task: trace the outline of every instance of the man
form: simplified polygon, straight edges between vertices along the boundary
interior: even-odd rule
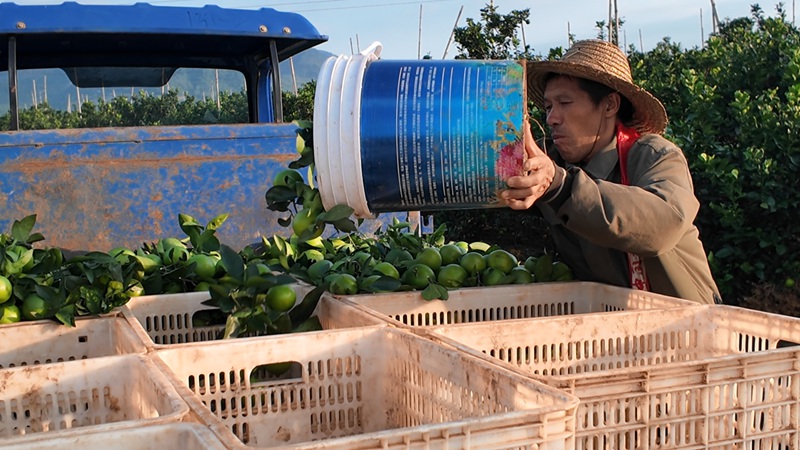
[[[500,194],[510,208],[521,210],[536,205],[550,224],[560,259],[569,265],[578,279],[641,289],[709,304],[721,302],[694,220],[699,209],[686,159],[680,149],[662,136],[667,124],[666,111],[658,99],[633,83],[627,56],[616,46],[601,40],[577,41],[559,61],[530,62],[528,66],[529,95],[545,113],[551,136],[542,151],[526,129],[526,148],[525,175],[509,178],[508,189]]]

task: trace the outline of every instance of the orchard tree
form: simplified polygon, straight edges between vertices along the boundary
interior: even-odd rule
[[[533,49],[527,44],[523,45],[520,36],[522,31],[521,27],[530,23],[529,17],[530,9],[513,10],[508,14],[502,15],[497,12],[497,8],[494,4],[490,4],[481,9],[481,21],[476,21],[470,17],[466,19],[467,25],[463,27],[457,27],[454,31],[454,38],[459,54],[454,58],[459,59],[483,59],[492,60],[515,59],[533,59]]]

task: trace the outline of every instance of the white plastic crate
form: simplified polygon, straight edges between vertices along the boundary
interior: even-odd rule
[[[195,327],[192,322],[193,316],[200,311],[215,310],[215,307],[202,304],[211,298],[207,291],[187,293],[146,296],[133,298],[123,307],[122,311],[140,337],[150,349],[168,345],[217,340],[221,339],[224,331],[224,325],[216,325]],[[362,310],[332,297],[326,293],[321,298],[314,313],[319,318],[323,328],[346,328],[384,324],[381,320]],[[307,293],[312,290],[313,286],[297,284],[296,290],[299,303]]]
[[[153,357],[164,371],[173,375],[175,384],[201,422],[208,424],[225,444],[234,448],[349,449],[487,449],[508,448],[573,449],[575,397],[477,358],[472,357],[406,331],[384,326],[375,326],[191,344],[156,350]],[[292,367],[283,379],[261,378],[261,365],[292,361]]]
[[[109,431],[84,432],[78,435],[35,439],[30,439],[5,446],[0,440],[0,448],[7,450],[39,450],[62,449],[99,450],[151,450],[155,449],[208,450],[227,450],[221,441],[205,426],[197,423],[172,423],[168,424],[156,425]]]
[[[580,400],[577,416],[576,449],[660,449],[751,448],[759,450],[797,448],[800,426],[800,353],[800,319],[727,306],[710,305],[664,311],[646,310],[608,314],[513,320],[497,323],[455,324],[425,329],[424,333],[464,351],[479,355],[576,395]]]
[[[188,407],[164,374],[143,355],[120,355],[59,363],[4,369],[0,371],[0,442],[7,444],[18,442],[23,443],[29,438],[77,436],[92,431],[114,431],[127,428],[180,421],[190,413]]]
[[[74,327],[51,321],[22,322],[0,326],[0,340],[3,344],[3,352],[0,352],[0,369],[19,366],[34,365],[124,354],[144,353],[147,349],[126,319],[120,315],[106,315],[101,317],[85,318],[76,318]]]
[[[462,288],[450,291],[448,300],[424,300],[419,291],[345,296],[338,297],[362,307],[368,312],[375,314],[395,326],[422,327],[458,323],[465,323],[539,317],[639,309],[665,309],[697,305],[695,302],[643,291],[623,288],[592,282],[555,282],[487,287]]]

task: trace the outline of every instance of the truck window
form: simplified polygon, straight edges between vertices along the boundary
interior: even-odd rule
[[[18,71],[18,85],[19,121],[21,130],[176,125],[197,125],[249,123],[249,116],[244,74],[234,70],[185,68],[149,68],[137,69],[101,68],[57,69],[31,69]],[[0,131],[7,131],[10,127],[8,72],[0,72]]]

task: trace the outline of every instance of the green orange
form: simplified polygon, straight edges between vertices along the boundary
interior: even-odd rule
[[[10,281],[7,277],[0,275],[0,304],[4,303],[10,299],[12,295],[12,285]]]
[[[272,311],[285,312],[290,310],[294,307],[297,298],[296,293],[292,286],[284,284],[282,285],[277,285],[272,287],[267,291],[266,298],[267,305]]]

